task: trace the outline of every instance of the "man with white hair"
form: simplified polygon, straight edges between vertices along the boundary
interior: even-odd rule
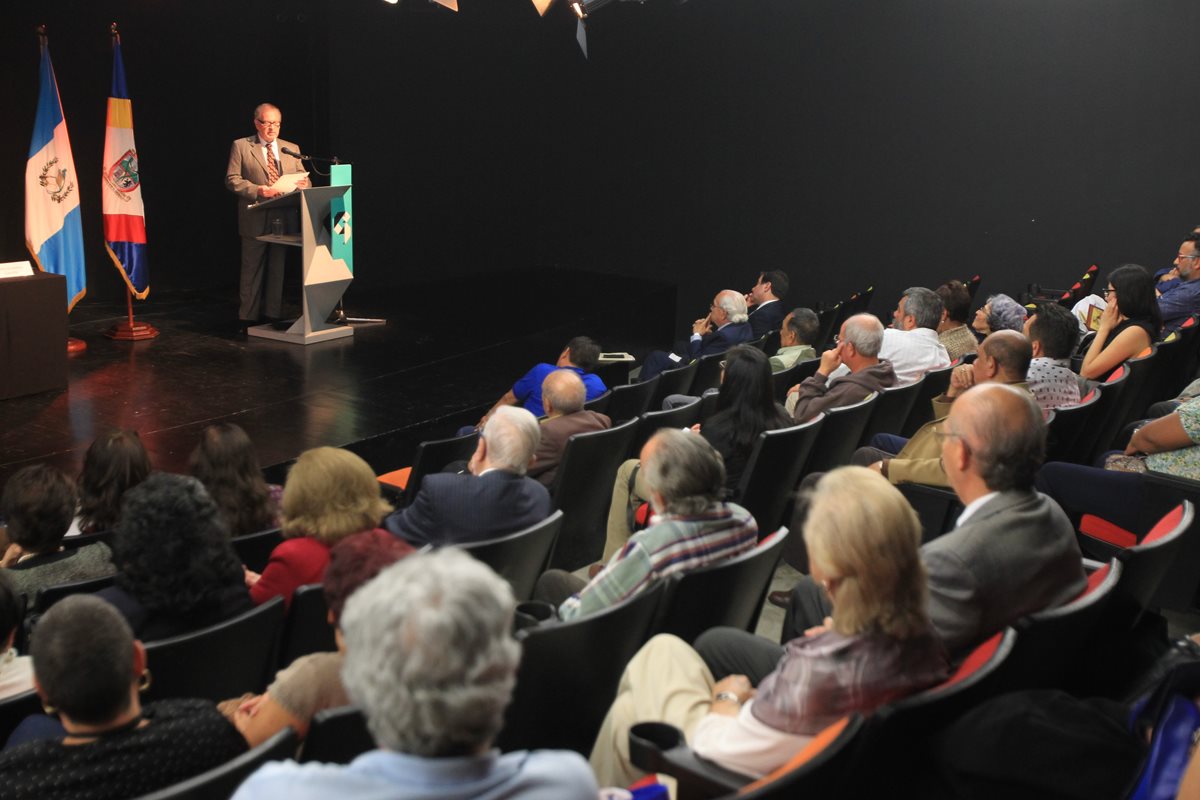
[[[611,420],[608,416],[584,408],[586,389],[581,379],[574,372],[567,370],[557,370],[548,374],[543,383],[541,392],[546,418],[540,424],[540,443],[536,451],[534,461],[527,474],[547,487],[553,486],[569,438],[575,434],[605,430],[611,427]]]
[[[438,473],[426,476],[412,504],[387,516],[383,524],[387,529],[416,547],[481,541],[517,531],[544,519],[551,513],[551,500],[547,488],[525,475],[540,440],[538,422],[530,412],[517,407],[502,406],[495,410],[481,432],[477,448],[468,465],[469,474]]]
[[[286,762],[270,763],[251,776],[234,795],[239,800],[351,797],[367,800],[411,800],[436,797],[445,800],[520,798],[527,800],[595,800],[598,790],[589,765],[578,753],[557,750],[519,751],[502,754],[492,748],[515,684],[521,646],[510,636],[515,604],[509,585],[486,566],[453,548],[409,557],[388,568],[349,598],[340,622],[347,648],[342,677],[348,695],[363,712],[378,749],[361,755],[348,765]]]
[[[879,356],[893,365],[898,385],[903,386],[917,381],[928,371],[949,366],[951,362],[947,349],[939,340],[937,329],[942,319],[944,308],[942,300],[936,292],[924,287],[911,287],[904,291],[893,314],[892,326],[885,330]],[[840,368],[831,375],[836,378],[848,373],[847,368]]]
[[[745,296],[735,290],[727,289],[716,294],[707,316],[694,322],[691,336],[684,347],[677,347],[676,352],[652,351],[648,354],[641,369],[639,381],[650,380],[664,370],[684,365],[701,356],[724,352],[734,345],[749,342],[752,338],[752,330],[749,323]]]
[[[890,363],[878,358],[884,335],[884,329],[878,318],[866,313],[852,316],[843,323],[835,346],[823,354],[817,372],[789,390],[787,406],[797,423],[807,422],[823,411],[857,403],[870,395],[896,385],[896,376]],[[834,371],[843,364],[849,369],[849,374],[835,380],[830,378]]]

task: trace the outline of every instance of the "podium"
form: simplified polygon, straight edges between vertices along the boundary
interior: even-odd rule
[[[246,330],[249,336],[306,345],[354,335],[350,325],[330,324],[327,320],[353,279],[350,165],[337,165],[332,172],[332,182],[345,181],[344,185],[300,189],[292,193],[253,204],[251,208],[276,211],[299,209],[300,233],[267,234],[256,237],[259,241],[302,248],[303,313],[287,330],[278,330],[271,324],[252,326]]]

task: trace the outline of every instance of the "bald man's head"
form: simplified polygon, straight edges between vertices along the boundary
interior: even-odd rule
[[[1003,383],[1021,382],[1025,380],[1032,357],[1032,343],[1022,332],[1010,330],[999,330],[988,335],[979,346],[979,350],[995,361],[998,373],[995,379]]]
[[[579,375],[572,370],[560,369],[549,373],[543,382],[542,393],[547,412],[562,415],[572,414],[582,410],[586,399],[586,389]]]
[[[971,388],[954,402],[945,429],[959,436],[972,455],[970,470],[976,472],[991,492],[1032,488],[1034,477],[1044,458],[1046,431],[1042,413],[1029,393],[1001,383],[985,383]]]

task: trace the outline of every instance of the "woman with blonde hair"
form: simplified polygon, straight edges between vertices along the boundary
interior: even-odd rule
[[[288,603],[295,589],[303,585],[321,582],[328,562],[330,547],[348,536],[377,528],[381,519],[393,509],[381,496],[378,482],[371,468],[358,456],[348,451],[331,447],[320,447],[304,452],[291,469],[284,488],[281,511],[281,526],[284,539],[273,551],[261,575],[246,568],[245,577],[253,603],[260,604],[275,596],[283,596]]]
[[[628,785],[641,775],[628,759],[628,728],[640,721],[666,721],[679,727],[696,753],[729,769],[759,777],[782,765],[822,729],[850,713],[865,713],[943,680],[949,672],[946,656],[926,614],[926,577],[919,553],[921,530],[917,517],[899,491],[878,474],[861,467],[844,467],[828,473],[817,483],[803,531],[813,578],[825,588],[834,603],[832,619],[782,647],[734,629],[712,629],[697,639],[695,650],[673,636],[656,636],[630,661],[590,759],[600,785]],[[715,675],[704,658],[709,647],[736,651],[746,674]]]

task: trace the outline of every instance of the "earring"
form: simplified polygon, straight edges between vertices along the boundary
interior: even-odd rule
[[[148,667],[142,673],[140,677],[138,688],[139,692],[144,692],[150,688],[152,684],[152,675]]]
[[[43,703],[42,705],[44,713],[48,716],[52,717],[57,715],[57,709],[52,705],[48,703]]]

